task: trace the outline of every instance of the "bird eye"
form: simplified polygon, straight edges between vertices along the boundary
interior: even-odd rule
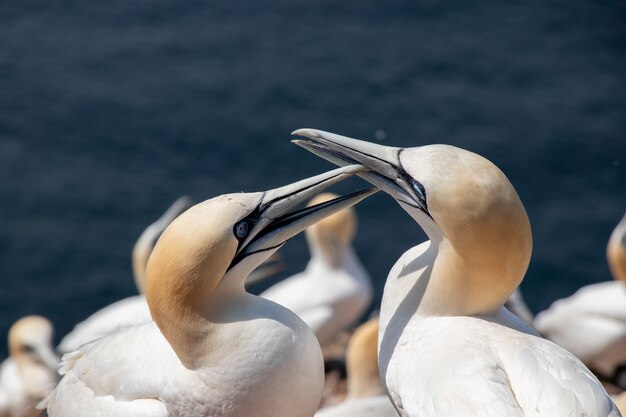
[[[234,226],[234,232],[237,237],[237,238],[241,239],[245,237],[248,233],[249,229],[249,227],[248,223],[244,220],[245,221],[241,221]]]
[[[23,345],[22,347],[22,351],[27,354],[30,354],[35,352],[36,350],[33,346],[29,345]]]

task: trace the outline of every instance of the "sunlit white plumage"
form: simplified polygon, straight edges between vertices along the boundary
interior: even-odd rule
[[[537,336],[532,329],[502,306],[521,281],[528,265],[532,243],[529,221],[520,199],[504,174],[492,163],[473,153],[450,146],[436,145],[405,149],[382,146],[316,130],[305,129],[294,132],[308,139],[295,142],[336,164],[361,163],[372,171],[361,176],[390,194],[400,205],[426,232],[430,240],[407,251],[392,268],[386,282],[380,314],[379,363],[382,378],[397,409],[403,417],[444,416],[576,416],[603,417],[620,415],[604,389],[590,371],[573,355],[551,342]]]
[[[220,196],[192,207],[171,223],[157,243],[148,263],[146,295],[154,321],[128,328],[89,344],[65,356],[62,368],[63,379],[44,404],[50,417],[124,416],[217,417],[253,416],[262,417],[311,417],[319,404],[323,383],[323,363],[319,345],[310,329],[294,314],[283,307],[246,292],[244,286],[245,277],[291,237],[313,223],[370,195],[372,191],[355,193],[302,211],[294,211],[296,206],[324,188],[356,172],[360,167],[346,167],[263,193],[242,193]]]
[[[372,298],[372,285],[368,274],[352,248],[352,242],[356,227],[356,215],[352,207],[330,216],[307,229],[305,233],[311,254],[311,258],[304,271],[282,281],[263,292],[261,296],[284,306],[299,315],[308,326],[313,330],[322,346],[331,341],[340,332],[357,321],[368,307]],[[314,205],[336,198],[335,194],[325,193],[313,199],[309,204]]]
[[[346,354],[348,381],[348,391],[347,398],[340,404],[324,408],[316,413],[315,417],[397,417],[398,415],[381,384],[377,362],[378,319],[373,319],[362,325],[355,331],[349,342]]]
[[[0,417],[31,417],[38,416],[41,412],[35,409],[36,404],[49,394],[59,380],[56,370],[59,360],[52,347],[53,328],[48,320],[40,316],[26,316],[14,323],[9,332],[8,340],[10,357],[0,364]]]
[[[535,327],[542,335],[569,350],[577,356],[592,369],[608,379],[611,379],[619,366],[626,364],[626,214],[612,233],[607,246],[607,257],[611,271],[615,280],[585,286],[569,297],[554,302],[549,309],[540,313],[535,320]],[[625,385],[626,381],[621,381],[621,385]]]
[[[151,317],[144,293],[145,281],[145,269],[151,253],[158,238],[165,229],[175,218],[192,205],[191,198],[184,196],[175,201],[161,217],[144,230],[133,247],[132,256],[132,266],[135,283],[140,295],[128,297],[111,304],[94,313],[86,319],[75,326],[75,328],[62,339],[58,347],[59,351],[63,353],[74,351],[84,344],[106,335],[116,332],[122,328],[151,321]]]

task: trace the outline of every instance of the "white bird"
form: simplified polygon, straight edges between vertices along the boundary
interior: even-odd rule
[[[493,163],[478,155],[452,146],[434,145],[406,149],[382,146],[316,130],[305,129],[293,132],[308,139],[295,142],[307,149],[339,165],[361,163],[372,171],[361,176],[391,195],[410,216],[424,229],[430,240],[408,250],[392,268],[386,281],[380,314],[379,361],[382,379],[398,412],[404,417],[443,416],[574,416],[603,417],[620,415],[603,387],[593,375],[575,356],[553,343],[539,337],[532,329],[502,306],[524,277],[530,258],[532,242],[529,220],[518,195],[504,174]]]
[[[135,283],[140,295],[131,296],[113,303],[101,309],[76,325],[74,329],[63,338],[58,346],[59,352],[66,353],[74,351],[84,344],[99,338],[116,332],[126,327],[152,321],[144,293],[145,283],[145,268],[156,241],[168,225],[178,216],[192,205],[191,198],[184,196],[176,200],[158,220],[148,226],[142,233],[133,247],[132,256],[132,266]]]
[[[245,291],[244,283],[247,275],[293,236],[320,219],[355,203],[372,194],[375,190],[360,191],[307,209],[295,210],[297,206],[322,189],[363,169],[357,166],[339,169],[266,192],[229,194],[208,200],[189,209],[170,224],[157,243],[148,263],[146,296],[154,322],[133,326],[82,347],[79,351],[66,355],[61,369],[64,377],[42,406],[46,406],[49,417],[135,416],[164,417],[234,417],[245,416],[268,417],[311,417],[319,404],[323,387],[323,360],[319,345],[313,333],[295,314],[281,306]]]
[[[352,242],[356,227],[356,214],[352,207],[334,214],[306,229],[305,233],[311,254],[311,258],[304,271],[282,281],[260,294],[262,297],[280,304],[294,312],[312,329],[322,346],[333,340],[337,334],[356,322],[369,306],[372,298],[372,287],[369,275],[361,263],[352,247]],[[325,193],[314,198],[309,204],[314,205],[339,197],[335,194]]]
[[[324,408],[317,412],[315,417],[397,417],[398,415],[394,408],[381,383],[377,361],[378,319],[373,319],[360,326],[353,334],[348,345],[346,355],[348,383],[348,391],[346,399],[340,404]]]
[[[0,417],[31,417],[38,416],[40,411],[35,409],[36,404],[48,395],[57,383],[58,379],[57,368],[60,360],[52,348],[53,326],[46,318],[39,316],[26,316],[15,322],[10,329],[8,334],[9,358],[2,362],[0,366]]]
[[[591,369],[604,380],[625,389],[626,381],[622,372],[626,362],[626,214],[612,233],[607,246],[607,258],[614,280],[585,286],[570,297],[556,301],[549,308],[538,315],[535,321],[535,327],[542,335],[569,350],[582,360]]]

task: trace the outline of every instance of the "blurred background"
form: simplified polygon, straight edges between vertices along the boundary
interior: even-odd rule
[[[626,210],[626,2],[573,0],[513,2],[489,0],[473,4],[465,1],[284,1],[194,2],[113,0],[106,2],[58,2],[0,1],[0,340],[17,317],[35,313],[50,317],[57,329],[57,340],[92,312],[116,300],[136,293],[130,266],[130,250],[141,231],[183,193],[199,201],[226,192],[266,190],[334,167],[289,143],[292,129],[313,127],[383,144],[407,147],[440,142],[462,147],[487,156],[507,174],[526,206],[534,231],[534,254],[521,290],[534,313],[587,284],[610,279],[604,252],[609,235]],[[420,229],[388,196],[380,192],[357,207],[360,224],[355,246],[375,282],[377,309],[388,270],[404,251],[425,239]],[[309,253],[301,235],[284,247],[283,254],[290,267],[275,279],[255,286],[253,293],[304,268]],[[342,193],[368,185],[356,178],[334,189]]]

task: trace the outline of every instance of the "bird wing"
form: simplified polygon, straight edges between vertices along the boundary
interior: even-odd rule
[[[506,369],[507,376],[518,403],[527,416],[566,416],[613,417],[620,416],[619,412],[598,380],[574,355],[553,343],[544,339],[521,334],[517,339],[509,338],[510,348],[500,349],[500,355]]]
[[[164,396],[164,390],[173,389],[173,384],[182,365],[153,322],[149,322],[142,325],[134,326],[83,346],[77,351],[64,355],[60,373],[65,374],[58,386],[41,405],[47,407],[50,417],[125,416],[138,416],[164,417],[169,415],[163,402],[158,399]]]
[[[74,329],[63,338],[58,348],[60,352],[65,353],[75,351],[82,345],[130,326],[147,322],[152,320],[145,296],[132,296],[114,303],[96,312],[82,322],[76,325]]]
[[[131,416],[136,417],[168,417],[169,413],[163,403],[157,399],[140,399],[128,401],[121,401],[110,395],[100,396],[95,395],[93,390],[75,373],[69,373],[62,380],[49,399],[41,405],[47,407],[48,416],[53,417],[125,417]]]
[[[386,363],[387,340],[393,340],[392,328],[388,327],[381,344],[379,360],[392,400],[403,416],[470,416],[603,417],[616,417],[620,415],[604,389],[590,371],[573,355],[549,341],[494,321],[476,317],[433,317],[412,322],[405,326],[397,342],[390,360]]]

